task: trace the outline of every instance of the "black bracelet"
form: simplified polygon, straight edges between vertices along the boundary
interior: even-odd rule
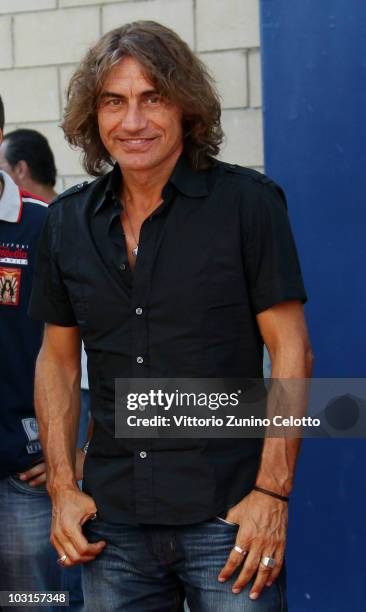
[[[289,501],[289,497],[280,495],[281,494],[276,493],[260,487],[256,486],[254,486],[253,489],[254,490],[273,497],[280,500],[288,503]]]

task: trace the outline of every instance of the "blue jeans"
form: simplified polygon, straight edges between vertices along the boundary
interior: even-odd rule
[[[185,597],[191,612],[287,612],[284,570],[271,588],[265,587],[259,599],[255,601],[249,599],[250,584],[237,596],[231,590],[236,575],[225,583],[219,583],[217,578],[236,539],[237,527],[216,519],[194,525],[174,527],[166,526],[135,526],[106,524],[98,518],[84,524],[84,533],[89,541],[95,542],[103,538],[109,544],[94,561],[84,564],[82,568],[85,612],[182,612]]]
[[[32,487],[15,477],[11,477],[0,480],[0,590],[29,590],[40,591],[59,590],[70,591],[70,611],[75,612],[81,612],[83,608],[83,598],[81,588],[80,567],[76,566],[70,570],[59,566],[56,562],[58,554],[49,541],[51,517],[51,506],[50,499],[44,486]],[[28,608],[34,611],[38,610],[44,612],[58,612],[63,608],[57,607],[42,607]],[[24,612],[28,607],[16,607],[10,608],[15,611]]]

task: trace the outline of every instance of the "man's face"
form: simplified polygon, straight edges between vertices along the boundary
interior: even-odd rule
[[[16,183],[16,178],[17,178],[12,168],[9,164],[7,160],[5,155],[6,153],[7,141],[2,141],[2,139],[0,139],[0,170],[5,171]]]
[[[148,171],[160,166],[168,166],[175,162],[183,148],[182,113],[178,107],[163,99],[149,80],[145,77],[142,65],[135,59],[131,57],[125,57],[113,67],[105,80],[98,109],[98,123],[101,140],[113,159],[117,161],[123,171]]]

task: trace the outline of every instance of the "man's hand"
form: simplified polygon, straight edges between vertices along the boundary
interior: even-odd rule
[[[288,510],[287,503],[255,491],[253,491],[240,502],[230,509],[226,518],[229,522],[239,524],[239,529],[236,540],[236,545],[246,551],[245,555],[232,550],[224,567],[217,578],[221,582],[225,582],[244,561],[243,567],[232,588],[233,593],[239,593],[256,574],[255,580],[250,592],[250,599],[257,599],[265,585],[270,587],[278,576],[283,565],[288,521]],[[277,561],[274,569],[265,567],[261,562],[261,557],[272,557]]]
[[[46,464],[42,461],[36,465],[26,471],[19,474],[19,478],[23,481],[27,481],[30,486],[34,487],[39,486],[46,483]],[[79,447],[76,451],[76,463],[75,472],[77,480],[82,480],[83,476],[83,468],[86,455]]]
[[[46,465],[44,461],[42,461],[26,471],[18,474],[20,480],[28,482],[29,485],[33,487],[39,486],[46,483]]]
[[[102,551],[106,545],[106,541],[100,541],[96,543],[89,543],[83,534],[81,528],[84,523],[89,520],[96,514],[97,510],[94,500],[88,495],[82,492],[77,487],[70,486],[66,487],[62,487],[52,494],[52,503],[53,501],[51,536],[50,541],[56,549],[60,557],[67,556],[67,559],[62,564],[68,567],[80,563],[84,563],[95,559]]]

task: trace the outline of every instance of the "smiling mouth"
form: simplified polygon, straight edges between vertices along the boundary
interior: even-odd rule
[[[156,138],[154,137],[149,137],[151,138],[147,138],[131,139],[132,138],[124,139],[120,139],[122,143],[126,144],[137,145],[144,144],[152,141]]]

